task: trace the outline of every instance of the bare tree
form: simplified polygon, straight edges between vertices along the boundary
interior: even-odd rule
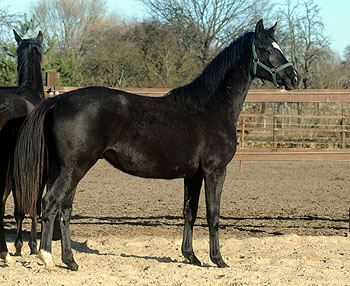
[[[203,63],[207,63],[217,51],[244,31],[252,27],[258,16],[266,15],[271,7],[269,0],[174,0],[139,0],[149,9],[152,15],[161,21],[165,22],[178,28],[178,34],[181,40],[187,45],[189,40],[197,45],[196,48],[199,52],[198,56]]]
[[[281,9],[283,28],[284,34],[281,42],[291,60],[302,76],[303,88],[315,87],[313,83],[313,79],[319,67],[318,62],[323,60],[329,56],[330,46],[328,37],[324,33],[324,25],[321,17],[320,16],[320,9],[314,0],[308,0],[301,3],[290,0],[286,0],[286,9]]]
[[[0,8],[0,42],[8,41],[10,38],[11,40],[13,39],[13,35],[11,27],[12,27],[13,23],[15,23],[18,21],[19,17],[20,16],[14,13],[10,13],[7,8]]]
[[[344,58],[346,62],[350,63],[350,45],[347,45],[344,50]]]
[[[340,74],[338,78],[339,78],[338,88],[345,88],[349,89],[350,87],[350,45],[347,45],[344,50],[343,56],[344,60],[341,62],[340,67]]]
[[[86,75],[85,83],[92,85],[100,85],[112,87],[143,87],[143,79],[145,76],[140,53],[133,43],[128,40],[125,35],[127,31],[126,27],[121,22],[120,24],[115,16],[107,18],[104,25],[94,31],[93,36],[94,41],[89,44],[89,50],[84,58],[84,62],[82,66],[82,72]],[[127,26],[133,26],[133,23],[128,23]]]
[[[45,31],[47,36],[56,41],[56,47],[61,51],[65,51],[72,50],[75,56],[83,56],[87,49],[87,44],[92,30],[96,28],[101,22],[106,13],[106,7],[105,0],[39,0],[32,8],[32,12],[41,24],[42,31]]]

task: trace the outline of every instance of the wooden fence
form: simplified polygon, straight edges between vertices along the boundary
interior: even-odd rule
[[[248,117],[273,116],[274,125],[272,129],[274,141],[272,148],[246,148],[244,145],[245,126],[240,124],[237,128],[242,132],[241,143],[233,160],[246,161],[264,160],[309,161],[350,161],[350,149],[345,148],[345,142],[346,134],[350,132],[344,123],[347,117],[339,117],[342,123],[339,127],[333,128],[332,132],[340,132],[342,135],[342,148],[338,149],[294,148],[278,148],[277,143],[277,138],[280,131],[288,131],[285,129],[283,130],[277,126],[277,119],[284,117],[296,117],[296,115],[264,114],[257,114],[241,113],[240,122],[245,122],[241,120]],[[350,90],[297,90],[293,91],[277,90],[250,90],[245,101],[247,103],[339,103],[350,103]],[[122,90],[146,96],[161,96],[169,91],[169,89],[159,88],[122,88]],[[68,87],[53,86],[45,87],[46,91],[50,87],[52,91],[58,91],[62,93],[76,89],[76,87]],[[301,118],[320,118],[323,116],[307,115],[297,115]],[[312,132],[315,130],[305,130],[302,132]],[[328,119],[333,116],[327,116]],[[294,128],[296,129],[300,131],[300,128]],[[294,131],[290,129],[289,132]]]
[[[350,103],[350,90],[345,89],[339,90],[296,90],[292,91],[280,90],[265,90],[250,90],[245,101],[246,102],[271,102],[276,103],[280,102],[307,103]],[[163,88],[120,88],[118,89],[146,96],[161,96],[169,91],[171,89]],[[80,88],[78,87],[47,86],[43,88],[47,91],[49,88],[54,91],[58,91],[61,93],[63,93],[74,90]]]

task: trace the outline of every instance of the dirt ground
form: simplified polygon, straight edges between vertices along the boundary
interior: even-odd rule
[[[37,257],[28,255],[29,250],[25,242],[23,257],[13,257],[16,262],[10,266],[0,262],[0,285],[287,285],[350,285],[350,238],[343,237],[349,228],[350,186],[350,164],[346,162],[244,162],[243,173],[239,173],[239,162],[232,162],[228,167],[221,203],[220,234],[223,258],[231,267],[226,269],[218,269],[210,262],[208,250],[208,230],[206,222],[204,194],[202,190],[197,221],[194,230],[194,249],[205,266],[197,267],[187,264],[181,254],[183,191],[183,180],[160,180],[142,179],[125,174],[111,167],[107,162],[100,160],[89,172],[78,186],[72,214],[71,233],[75,258],[80,267],[79,271],[74,273],[67,270],[60,260],[60,242],[53,243],[53,253],[56,269],[49,271],[44,269]],[[15,229],[12,197],[7,204],[5,224],[11,254],[15,253],[13,243]],[[30,227],[30,220],[26,218],[24,227],[27,242]]]

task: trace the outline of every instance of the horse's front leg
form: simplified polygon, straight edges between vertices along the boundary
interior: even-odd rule
[[[213,171],[212,173],[205,176],[205,186],[206,202],[207,216],[207,220],[209,227],[210,251],[210,257],[213,263],[217,264],[221,268],[229,266],[223,261],[220,251],[218,230],[219,226],[220,206],[221,195],[224,181],[226,176],[226,168],[221,169]]]
[[[202,175],[197,175],[193,178],[184,180],[184,207],[183,211],[184,217],[184,228],[182,246],[182,253],[187,260],[192,264],[200,266],[202,264],[195,255],[193,250],[192,241],[193,228],[197,215],[198,203],[203,177]]]

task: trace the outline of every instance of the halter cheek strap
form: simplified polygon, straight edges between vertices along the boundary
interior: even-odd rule
[[[254,42],[254,40],[253,38],[252,44],[253,62],[253,75],[256,76],[257,68],[258,65],[270,73],[272,77],[274,85],[277,87],[279,86],[277,83],[277,73],[286,68],[287,67],[292,66],[292,63],[287,63],[277,68],[270,68],[260,61],[258,57],[257,56],[256,50]]]

